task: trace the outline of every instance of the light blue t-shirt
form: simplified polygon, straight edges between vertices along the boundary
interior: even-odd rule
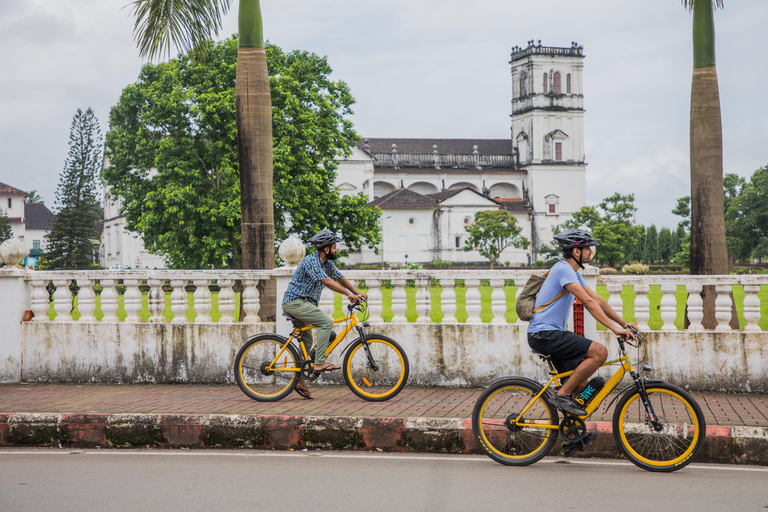
[[[529,333],[554,330],[565,331],[574,298],[572,293],[568,292],[563,296],[533,316],[527,329]],[[583,288],[587,286],[580,273],[576,272],[568,262],[561,260],[552,267],[537,296],[535,304],[536,308],[552,300],[565,289],[565,285],[578,282]]]

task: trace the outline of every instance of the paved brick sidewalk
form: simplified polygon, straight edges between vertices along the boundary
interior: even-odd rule
[[[439,388],[407,387],[393,400],[377,403],[367,402],[355,396],[344,386],[312,385],[314,400],[306,400],[294,393],[281,401],[273,403],[259,403],[248,398],[234,385],[133,385],[59,384],[0,384],[0,413],[9,413],[196,414],[212,414],[316,416],[352,417],[465,419],[470,417],[473,405],[481,390],[469,388]],[[747,426],[768,427],[768,394],[755,394],[693,393],[702,408],[708,425]],[[610,421],[613,408],[606,414],[603,406],[591,419],[595,421]]]

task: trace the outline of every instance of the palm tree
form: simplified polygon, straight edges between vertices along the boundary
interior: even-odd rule
[[[271,100],[261,12],[259,0],[240,0],[238,18],[239,44],[236,73],[236,106],[241,196],[241,267],[248,269],[274,269],[273,161]],[[200,58],[205,58],[207,43],[221,28],[223,15],[228,11],[231,0],[135,0],[132,4],[136,20],[134,31],[141,56],[152,58],[170,54],[171,44],[181,51],[195,51]],[[268,321],[274,321],[276,287],[273,281],[262,281],[261,294],[261,317]]]
[[[722,141],[722,129],[718,83],[715,62],[714,8],[723,6],[723,0],[682,0],[682,4],[693,12],[693,69],[690,120],[691,223],[691,275],[727,274],[729,270],[724,219]],[[704,313],[703,326],[713,329],[717,324],[714,313],[716,293],[713,286],[705,286],[702,295],[704,302]],[[734,319],[738,323],[738,317],[734,315]]]

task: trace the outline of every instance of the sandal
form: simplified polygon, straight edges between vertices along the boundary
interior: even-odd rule
[[[298,394],[306,399],[313,399],[313,397],[308,389],[304,389],[296,387],[294,389]]]
[[[319,369],[318,370],[316,366],[313,370],[315,373],[319,373],[337,370],[341,369],[340,368],[340,366],[333,364],[329,364],[329,365],[323,368]]]

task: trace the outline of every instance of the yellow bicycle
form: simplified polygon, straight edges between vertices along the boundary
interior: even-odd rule
[[[248,339],[235,358],[234,371],[237,384],[246,395],[255,400],[269,402],[280,400],[292,392],[301,377],[309,381],[315,381],[321,374],[313,370],[314,348],[308,352],[303,343],[299,342],[302,332],[314,328],[314,326],[299,327],[292,316],[284,314],[295,325],[289,338],[276,334],[266,334],[256,335]],[[355,311],[363,309],[365,302],[362,298],[357,303],[348,305],[348,315],[333,322],[345,323],[345,327],[329,344],[325,354],[329,356],[351,330],[356,329],[358,336],[341,351],[344,355],[342,371],[346,384],[354,394],[368,401],[385,401],[397,395],[407,383],[409,372],[409,362],[405,352],[397,342],[382,334],[367,334],[364,329],[368,327],[368,322],[359,323]]]
[[[615,440],[624,456],[638,466],[649,471],[668,472],[680,469],[690,463],[700,447],[706,435],[706,424],[701,409],[692,396],[680,388],[660,380],[648,379],[636,373],[627,354],[625,343],[640,349],[644,344],[644,336],[638,332],[636,343],[618,337],[619,357],[605,362],[603,366],[618,364],[618,369],[603,387],[585,407],[587,415],[579,417],[566,412],[560,422],[557,410],[550,402],[550,386],[560,387],[563,380],[574,372],[557,373],[549,355],[534,353],[549,363],[551,379],[543,386],[534,380],[518,376],[502,377],[491,382],[478,399],[474,407],[472,418],[473,433],[482,448],[493,460],[506,465],[529,465],[543,458],[555,444],[559,432],[566,441],[564,448],[571,448],[572,452],[585,447],[584,441],[589,434],[585,422],[628,372],[634,381],[621,390],[606,407],[606,412],[618,400],[613,416],[612,427]],[[644,364],[643,371],[651,371],[652,367]]]

